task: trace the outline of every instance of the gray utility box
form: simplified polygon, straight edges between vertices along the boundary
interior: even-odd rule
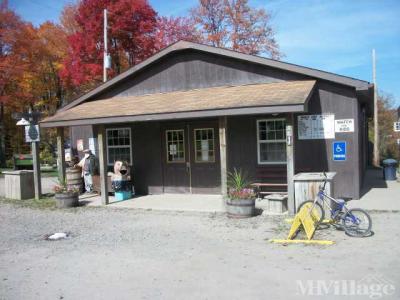
[[[310,200],[314,200],[318,193],[320,185],[323,184],[325,178],[323,173],[299,173],[294,176],[295,203],[295,207],[296,211],[300,204],[305,201]],[[325,193],[330,196],[333,195],[334,187],[334,183],[333,179],[337,172],[327,172],[326,174],[327,178],[327,182],[325,188]],[[330,203],[329,198],[327,203]]]
[[[21,200],[34,198],[35,193],[34,192],[34,175],[33,171],[27,170],[22,170],[18,171],[6,171],[2,173],[5,175],[5,197],[9,199],[14,199]]]

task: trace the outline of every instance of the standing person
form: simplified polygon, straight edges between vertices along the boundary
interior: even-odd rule
[[[93,191],[93,180],[92,176],[94,175],[95,171],[95,156],[92,154],[90,149],[86,149],[84,151],[83,150],[84,156],[81,161],[77,164],[76,165],[81,167],[82,169],[82,176],[84,179],[86,193],[92,193]]]

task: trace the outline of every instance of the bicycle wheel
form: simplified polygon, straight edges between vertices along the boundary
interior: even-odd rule
[[[307,200],[300,204],[300,205],[297,210],[298,213],[304,205],[308,203],[312,205],[314,211],[318,218],[317,222],[315,223],[319,224],[323,221],[325,214],[325,212],[323,208],[320,203],[316,202],[315,204],[313,200]]]
[[[342,220],[343,227],[347,235],[354,237],[362,237],[369,236],[371,233],[372,222],[370,217],[368,213],[362,209],[356,208],[347,211]]]

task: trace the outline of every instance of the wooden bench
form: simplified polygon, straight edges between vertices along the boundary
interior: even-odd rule
[[[250,185],[255,188],[258,198],[263,198],[267,195],[276,194],[280,194],[287,195],[287,172],[286,165],[274,165],[270,166],[260,167],[256,170],[256,181]],[[295,174],[302,172],[310,172],[313,170],[310,168],[296,168]]]
[[[277,194],[287,194],[287,174],[286,165],[275,165],[273,166],[269,166],[261,167],[256,170],[256,182],[250,184],[254,187],[258,197],[262,198],[267,195],[279,193]]]

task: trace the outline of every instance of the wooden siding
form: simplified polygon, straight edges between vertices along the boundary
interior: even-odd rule
[[[266,174],[271,173],[268,179],[268,183],[286,183],[286,164],[272,165],[258,164],[257,149],[257,119],[280,118],[285,118],[287,117],[283,114],[275,116],[267,115],[254,116],[236,117],[228,117],[227,136],[227,153],[228,169],[231,173],[234,168],[240,169],[247,174],[248,178],[251,182],[266,182]],[[275,173],[278,176],[274,176]]]
[[[72,154],[73,156],[77,156],[81,159],[84,155],[85,154],[81,151],[77,151],[77,141],[80,139],[84,140],[83,141],[83,149],[85,149],[89,148],[89,143],[88,139],[91,137],[95,137],[96,136],[93,130],[93,126],[89,125],[84,125],[86,126],[74,126],[70,127],[70,138]],[[96,147],[97,149],[97,144]]]
[[[97,99],[104,99],[117,96],[128,96],[167,92],[228,85],[240,85],[254,83],[266,83],[296,80],[309,79],[308,77],[258,65],[225,57],[193,51],[183,51],[178,55],[166,57],[150,68],[143,70],[133,78],[129,78],[121,82],[111,90],[100,95]]]
[[[132,142],[133,148],[133,176],[136,192],[139,194],[159,194],[163,192],[163,179],[161,157],[161,142],[160,125],[158,122],[132,123],[132,134],[133,138]]]
[[[319,81],[318,86],[309,102],[309,108],[307,114],[315,114],[328,113],[335,114],[335,119],[354,119],[355,131],[352,133],[336,133],[335,139],[305,140],[299,140],[297,134],[297,116],[295,119],[295,159],[296,173],[301,169],[309,169],[314,172],[329,171],[338,173],[334,179],[335,185],[334,195],[358,199],[360,194],[360,175],[359,136],[359,126],[358,105],[355,90],[350,88],[346,88],[336,85],[320,82]],[[339,141],[346,141],[347,145],[347,161],[333,161],[332,156],[332,142],[336,140]]]

